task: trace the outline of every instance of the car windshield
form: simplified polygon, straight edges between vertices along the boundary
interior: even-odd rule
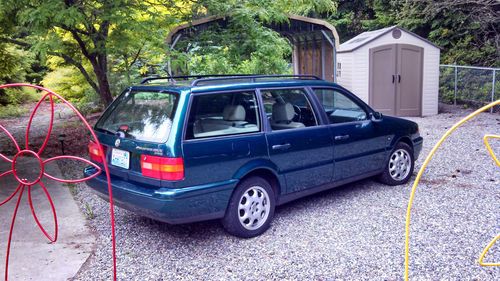
[[[103,131],[119,135],[126,138],[155,142],[165,142],[168,138],[172,124],[172,120],[176,107],[178,98],[177,94],[164,92],[127,91],[120,95],[117,99],[105,113],[95,126],[96,130]]]

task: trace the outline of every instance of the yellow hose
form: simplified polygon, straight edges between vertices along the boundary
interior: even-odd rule
[[[500,162],[494,153],[488,141],[488,139],[493,138],[500,139],[500,136],[498,135],[492,135],[488,134],[484,136],[483,140],[488,151],[491,156],[497,165],[498,166],[500,167]]]
[[[437,150],[441,145],[449,136],[449,135],[459,127],[480,113],[500,104],[500,100],[497,100],[475,111],[464,118],[450,128],[446,132],[440,139],[433,148],[426,158],[421,167],[417,175],[414,183],[412,187],[406,214],[405,237],[405,272],[404,279],[407,280],[409,279],[409,251],[410,229],[411,208],[414,200],[416,189],[423,174],[427,166],[431,160]],[[499,163],[491,148],[491,147],[487,141],[488,138],[500,138],[500,136],[485,135],[486,146],[489,153],[497,164],[498,165]],[[491,246],[498,240],[500,235],[498,235],[484,250],[480,258],[480,265],[488,265],[495,266],[500,264],[482,264],[482,259]]]
[[[488,244],[481,254],[480,257],[478,261],[481,266],[500,266],[500,262],[494,263],[487,263],[483,262],[483,260],[486,254],[490,249],[496,242],[496,241],[500,239],[500,234],[499,234]],[[489,153],[492,157],[496,164],[500,167],[500,162],[499,160],[494,153],[488,141],[488,139],[493,138],[500,139],[500,135],[491,135],[487,134],[489,135],[485,135],[483,139],[486,147]]]
[[[500,266],[500,264],[499,262],[493,263],[487,263],[483,262],[483,260],[486,254],[490,249],[496,242],[496,241],[500,239],[500,234],[498,234],[486,247],[481,254],[479,259],[478,261],[481,266]]]

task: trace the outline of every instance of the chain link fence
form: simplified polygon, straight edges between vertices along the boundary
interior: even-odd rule
[[[447,104],[459,105],[472,108],[478,108],[491,102],[500,99],[500,68],[494,68],[452,65],[440,65],[440,77],[439,102]],[[491,112],[500,112],[500,106],[491,109]]]

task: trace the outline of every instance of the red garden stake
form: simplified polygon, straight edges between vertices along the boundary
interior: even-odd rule
[[[99,166],[81,157],[64,155],[51,158],[43,161],[40,157],[48,142],[53,128],[54,112],[54,97],[58,99],[67,106],[79,117],[91,134],[93,139],[98,146],[107,180],[110,206],[111,233],[112,239],[113,280],[116,280],[117,273],[116,260],[115,220],[113,198],[108,166],[104,154],[102,147],[98,139],[90,125],[74,106],[59,95],[52,91],[39,86],[28,84],[19,83],[13,84],[0,85],[0,89],[15,87],[28,87],[43,91],[47,93],[39,100],[30,116],[25,136],[25,149],[22,150],[10,132],[0,124],[0,130],[4,132],[14,145],[17,152],[15,156],[11,159],[0,153],[0,161],[2,160],[11,163],[11,170],[0,174],[0,178],[12,174],[18,183],[18,185],[14,192],[7,197],[4,201],[0,202],[0,207],[13,199],[16,195],[18,196],[11,222],[6,252],[5,271],[5,281],[8,281],[8,276],[9,260],[13,230],[15,224],[17,212],[24,192],[27,188],[28,201],[33,218],[43,234],[51,242],[56,242],[58,237],[58,229],[57,216],[53,201],[47,189],[41,180],[44,177],[57,181],[67,183],[77,183],[85,181],[97,176],[103,171]],[[81,161],[96,168],[97,172],[89,177],[73,180],[60,179],[45,172],[44,166],[48,163],[60,159],[68,159]],[[42,102],[48,98],[50,101],[51,114],[48,132],[40,149],[36,152],[29,148],[29,132],[34,116]],[[53,235],[49,234],[39,221],[32,201],[31,192],[31,188],[38,184],[42,189],[49,202],[52,211],[54,222],[54,230]],[[18,157],[23,155],[30,155],[37,159],[40,172],[35,180],[29,181],[18,176],[16,169]]]

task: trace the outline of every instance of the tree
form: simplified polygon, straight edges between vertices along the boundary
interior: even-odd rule
[[[338,3],[337,13],[331,14],[328,19],[336,28],[342,42],[344,42],[365,31],[366,31],[366,27],[363,25],[363,21],[373,19],[375,16],[375,12],[373,8],[373,4],[369,1],[363,0],[339,0]]]
[[[496,67],[500,66],[500,3],[496,0],[449,0],[439,1],[422,0],[418,1],[411,1],[404,4],[399,17],[400,24],[431,40],[444,49],[443,62]]]
[[[346,41],[362,32],[381,28],[393,25],[397,25],[410,30],[442,47],[442,62],[484,66],[500,66],[500,44],[500,3],[496,0],[445,0],[441,1],[425,0],[408,1],[404,0],[374,0],[370,1],[358,0],[339,0],[338,13],[331,15],[330,20],[337,28],[342,41]]]
[[[144,1],[138,0],[12,0],[0,0],[0,24],[9,28],[7,35],[0,39],[16,44],[38,54],[43,59],[50,55],[62,58],[61,67],[71,66],[76,68],[88,83],[99,95],[105,106],[112,101],[112,90],[110,70],[123,74],[125,82],[130,84],[133,74],[153,64],[161,64],[165,59],[164,39],[169,28],[173,24],[188,21],[194,18],[213,14],[222,15],[231,14],[241,26],[253,26],[255,31],[254,36],[264,38],[277,38],[271,32],[260,27],[261,23],[286,20],[286,13],[311,14],[322,12],[333,12],[337,2],[329,0],[246,0],[242,1],[190,0],[171,1],[151,0]],[[258,68],[266,54],[272,54],[267,47],[268,51],[246,54],[248,59],[240,61],[248,69]],[[270,67],[281,67],[283,63],[276,60],[271,62]],[[288,55],[286,49],[280,48],[283,57]]]
[[[145,44],[154,45],[151,41],[163,41],[163,37],[151,36],[151,32],[167,27],[181,17],[180,13],[185,6],[183,1],[129,0],[94,0],[90,1],[80,0],[2,0],[0,6],[2,17],[1,24],[10,27],[9,34],[4,40],[28,48],[42,57],[55,56],[62,58],[65,65],[70,65],[77,68],[91,87],[97,92],[105,106],[113,100],[109,79],[110,57],[121,58],[128,70],[143,50]],[[91,73],[84,66],[87,62],[91,67]]]

